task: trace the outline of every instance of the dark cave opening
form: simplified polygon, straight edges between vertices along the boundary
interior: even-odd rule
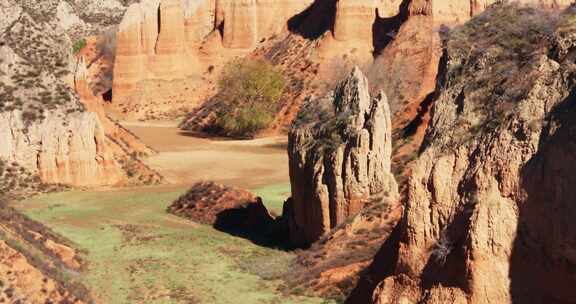
[[[113,94],[112,89],[109,89],[109,90],[102,94],[102,97],[105,102],[112,102]]]

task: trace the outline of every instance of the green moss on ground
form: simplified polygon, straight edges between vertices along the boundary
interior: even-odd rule
[[[29,216],[45,224],[77,244],[87,252],[88,269],[82,278],[86,285],[93,290],[96,297],[106,303],[236,303],[241,299],[243,303],[325,303],[322,299],[285,295],[277,291],[280,281],[276,280],[279,272],[283,272],[292,258],[292,254],[255,245],[247,240],[231,236],[204,225],[199,225],[166,213],[166,207],[187,189],[184,188],[149,187],[107,191],[82,192],[78,191],[38,196],[22,203],[22,207]],[[279,185],[262,188],[260,194],[266,197],[280,197],[285,188]]]

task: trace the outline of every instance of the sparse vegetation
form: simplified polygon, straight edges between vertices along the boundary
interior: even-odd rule
[[[72,47],[72,51],[74,54],[78,54],[85,46],[86,48],[87,43],[86,39],[82,38],[81,38],[74,43]]]
[[[8,246],[24,255],[29,263],[45,275],[56,281],[60,288],[69,292],[75,297],[87,303],[92,303],[91,297],[87,288],[76,278],[69,274],[76,271],[69,268],[60,258],[55,252],[46,245],[48,240],[72,248],[72,243],[40,223],[36,222],[0,201],[0,221],[2,224],[0,228],[0,240],[5,241]],[[77,261],[81,263],[83,262],[78,255]]]
[[[448,67],[447,82],[454,88],[459,88],[460,92],[451,97],[457,101],[458,129],[467,130],[462,139],[479,134],[481,130],[497,128],[506,123],[515,113],[519,102],[527,98],[534,83],[541,75],[542,71],[537,67],[542,64],[539,59],[550,51],[552,39],[558,24],[558,17],[556,13],[516,4],[496,4],[464,25],[457,28],[448,35],[447,50],[450,58]]]
[[[280,71],[270,64],[262,60],[237,60],[227,64],[218,83],[219,93],[218,97],[221,103],[216,122],[217,128],[226,135],[237,137],[252,137],[259,131],[269,126],[278,110],[278,102],[284,89],[285,81]]]
[[[15,162],[7,162],[6,160],[0,159],[0,200],[10,200],[21,199],[28,196],[40,193],[59,191],[66,188],[64,185],[52,185],[43,183],[38,176]]]
[[[291,254],[255,245],[248,240],[217,231],[210,226],[193,223],[164,213],[169,204],[187,189],[159,190],[128,189],[109,191],[78,191],[38,196],[24,203],[29,208],[27,213],[31,218],[45,223],[86,250],[86,259],[90,267],[87,272],[82,274],[82,279],[98,298],[107,303],[150,303],[167,299],[190,303],[189,299],[194,299],[199,303],[233,303],[242,298],[242,303],[282,303],[317,304],[322,303],[322,299],[280,294],[276,289],[280,282],[272,280],[266,281],[261,277],[274,278],[286,269]],[[177,299],[165,298],[167,293],[177,295]],[[247,265],[246,261],[262,265]]]

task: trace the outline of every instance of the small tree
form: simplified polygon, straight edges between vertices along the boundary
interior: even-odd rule
[[[87,44],[87,43],[86,39],[82,38],[80,40],[76,41],[73,45],[73,54],[78,54]]]
[[[234,60],[226,66],[218,83],[219,93],[218,97],[221,104],[217,114],[216,125],[228,136],[251,137],[257,132],[269,126],[278,110],[278,102],[284,90],[285,82],[281,72],[269,63],[262,60],[244,60]]]

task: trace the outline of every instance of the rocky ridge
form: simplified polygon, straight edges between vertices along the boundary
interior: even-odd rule
[[[571,252],[574,247],[574,228],[567,219],[574,215],[572,178],[564,173],[568,170],[574,147],[573,141],[568,134],[573,134],[574,102],[574,65],[572,57],[574,11],[570,8],[557,19],[555,13],[512,5],[493,7],[452,33],[448,42],[446,80],[433,108],[431,121],[420,156],[414,164],[409,178],[404,218],[397,227],[397,240],[390,239],[386,254],[375,260],[371,268],[348,300],[349,303],[540,303],[545,302],[570,303],[575,300],[568,286],[575,284],[570,274],[575,268],[576,262]],[[385,265],[395,265],[394,269],[385,270]]]
[[[60,1],[47,1],[37,6],[25,1],[21,3],[10,0],[6,0],[1,3],[3,14],[11,18],[2,23],[1,35],[4,42],[0,47],[0,88],[1,104],[0,111],[2,130],[0,134],[0,157],[9,162],[16,162],[32,173],[39,175],[44,182],[82,186],[113,185],[126,182],[129,178],[118,158],[126,154],[114,148],[113,137],[110,136],[97,113],[86,111],[78,96],[73,92],[74,82],[75,60],[71,54],[72,42],[56,13]]]
[[[70,241],[64,239],[39,223],[33,221],[7,206],[1,201],[0,209],[0,301],[7,303],[44,303],[55,301],[70,303],[93,303],[93,299],[86,287],[75,278],[69,275],[83,270],[85,265],[80,252],[73,247]]]

